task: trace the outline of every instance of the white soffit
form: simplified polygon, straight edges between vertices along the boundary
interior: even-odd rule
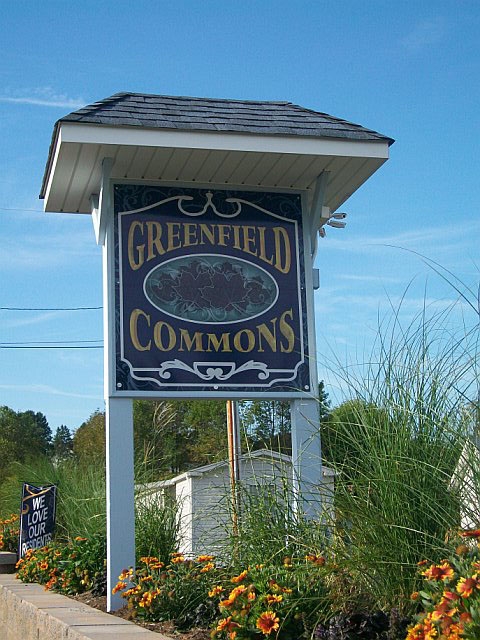
[[[51,212],[91,213],[90,196],[100,191],[103,158],[113,158],[111,177],[117,180],[176,183],[194,187],[211,185],[228,188],[312,190],[316,179],[323,171],[330,172],[324,205],[334,211],[364,183],[388,158],[388,141],[350,140],[334,138],[313,138],[301,136],[253,135],[238,133],[187,131],[110,126],[61,122],[51,153],[51,161],[47,171],[43,210]]]

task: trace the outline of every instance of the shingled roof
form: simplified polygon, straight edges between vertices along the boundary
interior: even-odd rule
[[[253,101],[152,95],[125,92],[116,94],[64,116],[55,124],[40,195],[46,211],[92,213],[92,196],[101,193],[105,158],[109,163],[108,177],[113,181],[154,182],[221,188],[288,189],[312,194],[320,174],[328,176],[323,205],[334,211],[388,159],[391,138],[356,124],[288,102]]]
[[[58,123],[67,122],[113,126],[143,127],[160,129],[229,132],[268,135],[288,135],[321,138],[339,138],[351,140],[387,141],[389,145],[393,143],[393,139],[356,124],[287,102],[253,101],[152,95],[125,92],[119,93],[78,110],[60,119]]]

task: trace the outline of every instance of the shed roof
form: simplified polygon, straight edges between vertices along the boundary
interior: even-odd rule
[[[40,195],[46,211],[92,213],[91,196],[100,192],[103,158],[111,158],[111,179],[119,180],[158,182],[188,185],[249,189],[288,189],[313,192],[318,176],[324,172],[330,174],[323,204],[333,212],[386,161],[392,138],[348,121],[290,103],[165,96],[124,92],[116,94],[64,116],[55,125]]]
[[[221,469],[228,469],[229,464],[229,460],[225,460],[198,467],[182,473],[170,479],[146,484],[141,489],[150,491],[174,485],[187,478],[203,476],[212,472],[218,473]],[[292,465],[292,460],[291,456],[267,449],[260,449],[241,455],[241,460],[246,462],[255,459],[264,459],[281,464]],[[335,472],[330,468],[322,465],[322,475],[326,477],[336,476]]]

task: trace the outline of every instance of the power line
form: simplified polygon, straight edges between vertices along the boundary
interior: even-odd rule
[[[103,306],[89,307],[79,307],[47,308],[36,308],[14,307],[0,307],[0,310],[15,311],[67,311],[94,310],[98,310],[103,309]]]
[[[0,206],[0,210],[5,211],[26,211],[31,212],[44,213],[44,211],[40,209],[26,208],[16,208],[6,207]]]
[[[94,340],[82,340],[60,341],[57,340],[53,341],[45,341],[37,340],[33,341],[11,342],[0,342],[0,346],[23,345],[44,345],[50,344],[54,345],[63,344],[70,344],[93,343],[103,343],[103,339],[98,339]]]
[[[41,345],[19,346],[6,346],[0,345],[0,349],[103,349],[103,345],[97,345],[99,346],[91,345],[80,346],[70,345]]]

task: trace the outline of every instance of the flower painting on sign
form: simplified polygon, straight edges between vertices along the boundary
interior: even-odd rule
[[[303,236],[301,198],[299,194],[244,192],[116,184],[114,190],[116,261],[115,273],[116,335],[116,388],[118,392],[164,393],[173,396],[182,392],[241,393],[246,397],[268,392],[294,396],[311,391],[308,363],[308,341],[303,260]]]

